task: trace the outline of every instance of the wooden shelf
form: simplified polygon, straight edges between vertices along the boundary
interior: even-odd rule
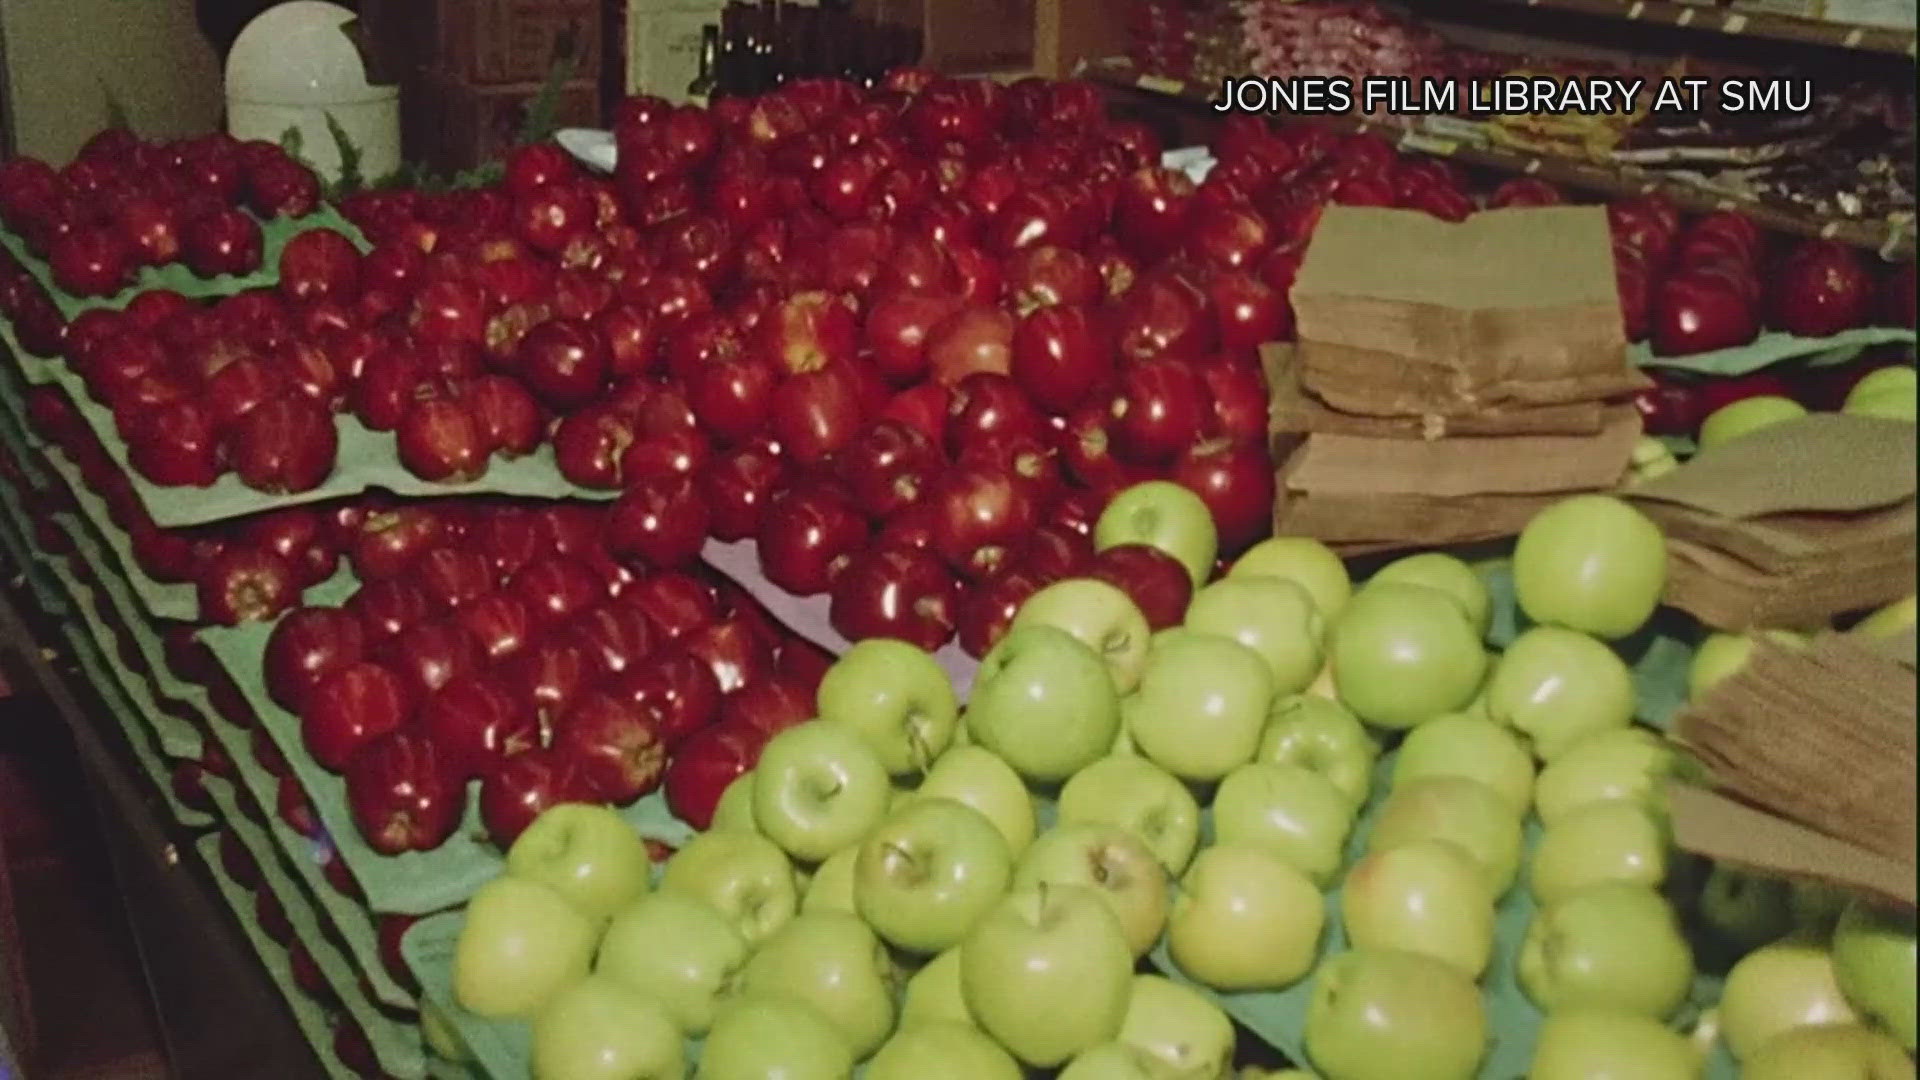
[[[1742,213],[1763,226],[1792,234],[1832,239],[1872,250],[1889,259],[1911,258],[1915,252],[1913,220],[1881,221],[1810,218],[1796,208],[1730,197],[1631,167],[1612,169],[1566,158],[1534,154],[1414,129],[1405,123],[1331,115],[1293,117],[1279,113],[1280,118],[1329,126],[1347,132],[1372,133],[1392,141],[1401,150],[1449,158],[1466,165],[1531,176],[1568,187],[1617,196],[1661,193],[1686,210],[1698,213],[1727,210]],[[1105,85],[1166,98],[1191,108],[1209,108],[1216,89],[1141,71],[1126,58],[1109,58],[1086,63],[1082,75]],[[1540,0],[1544,3],[1613,6],[1605,0]]]
[[[1760,11],[1663,0],[1480,0],[1485,3],[1552,9],[1617,20],[1663,25],[1734,36],[1743,36],[1912,57],[1916,55],[1916,33],[1915,29],[1854,25]]]

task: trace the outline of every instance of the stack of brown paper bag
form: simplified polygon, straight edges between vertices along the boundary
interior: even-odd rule
[[[1700,453],[1677,470],[1634,487],[1627,496],[1662,528],[1668,539],[1669,570],[1665,602],[1720,630],[1825,625],[1836,616],[1879,606],[1916,592],[1916,425],[1906,421],[1836,414],[1816,414],[1772,425]]]
[[[1916,898],[1916,725],[1915,636],[1911,628],[1894,638],[1877,640],[1856,635],[1826,634],[1800,649],[1761,640],[1748,662],[1677,717],[1674,736],[1704,768],[1704,784],[1676,784],[1670,792],[1676,842],[1684,849],[1742,867],[1835,884],[1912,907]]]
[[[1624,477],[1642,430],[1638,413],[1625,399],[1649,383],[1627,360],[1606,218],[1598,208],[1561,207],[1487,212],[1455,224],[1410,211],[1333,207],[1322,217],[1291,293],[1300,341],[1265,350],[1278,485],[1275,528],[1284,533],[1317,537],[1345,553],[1480,541],[1514,535],[1539,509],[1571,493],[1614,489]]]

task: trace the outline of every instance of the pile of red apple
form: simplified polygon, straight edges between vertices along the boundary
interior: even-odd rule
[[[1608,205],[1621,306],[1629,340],[1649,339],[1657,356],[1690,355],[1749,344],[1765,328],[1809,338],[1826,337],[1867,325],[1914,327],[1914,264],[1909,261],[1886,269],[1877,282],[1860,250],[1835,241],[1806,239],[1784,244],[1762,232],[1749,218],[1723,210],[1684,223],[1677,208],[1662,198],[1651,196],[1617,201]]]
[[[88,140],[71,163],[58,170],[37,159],[18,156],[0,165],[0,224],[22,238],[33,255],[46,260],[56,287],[75,297],[111,297],[131,285],[139,268],[181,263],[200,277],[249,274],[260,268],[263,244],[260,220],[309,215],[321,204],[319,177],[276,144],[261,141],[241,142],[219,133],[166,143],[145,142],[123,129],[108,129]]]

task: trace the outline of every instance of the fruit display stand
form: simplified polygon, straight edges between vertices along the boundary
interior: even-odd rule
[[[57,232],[6,237],[0,434],[12,466],[0,488],[0,538],[49,621],[11,636],[112,778],[110,821],[138,812],[140,842],[167,837],[125,881],[170,877],[251,974],[262,1037],[312,1049],[273,1076],[525,1078],[536,1054],[535,1022],[484,1017],[456,968],[470,899],[526,876],[574,804],[655,864],[740,824],[742,784],[762,750],[834,730],[836,660],[886,636],[959,703],[998,693],[1005,721],[967,721],[976,750],[998,763],[1047,831],[1071,816],[1066,772],[1016,776],[1007,725],[1038,728],[1077,711],[1069,701],[1009,709],[1006,640],[1050,640],[1065,666],[1091,662],[1116,715],[1143,675],[1089,650],[1089,638],[1130,663],[1198,638],[1193,671],[1152,671],[1158,695],[1199,691],[1228,654],[1278,701],[1353,696],[1321,661],[1328,622],[1306,585],[1235,563],[1271,530],[1273,468],[1257,346],[1291,336],[1287,289],[1315,220],[1230,201],[1260,154],[1231,140],[1164,156],[1150,131],[1106,119],[1086,82],[993,91],[902,74],[902,155],[937,156],[939,131],[973,122],[974,96],[1016,95],[1050,140],[1026,147],[1037,182],[995,164],[956,194],[982,243],[965,242],[929,192],[929,236],[882,237],[852,158],[804,181],[805,154],[775,155],[808,236],[733,238],[692,200],[751,217],[774,195],[719,172],[709,192],[652,170],[659,137],[697,157],[785,118],[778,98],[715,108],[732,126],[639,99],[626,105],[612,175],[586,171],[546,143],[516,151],[501,182],[465,192],[370,191],[294,214],[246,214],[265,240],[246,273],[211,275],[169,260],[134,271]],[[1261,928],[1313,924],[1306,966],[1260,991],[1232,990],[1158,930],[1132,954],[1258,1045],[1342,1078],[1312,1018],[1329,996],[1317,976],[1381,950],[1351,941],[1353,870],[1407,837],[1410,810],[1392,800],[1433,765],[1393,747],[1370,763],[1314,876],[1269,856],[1300,902]],[[1484,1053],[1446,1076],[1506,1080],[1533,1067],[1553,977],[1548,925],[1568,856],[1524,798],[1461,850],[1512,872],[1488,892],[1487,965],[1471,979],[1418,951],[1455,1010],[1485,1027]],[[1662,384],[1635,404],[1679,453],[1688,454],[1723,385],[1817,387],[1827,410],[1849,397],[1835,380],[1902,365],[1913,336],[1864,268],[1815,245],[1804,258],[1842,262],[1851,302],[1839,326],[1810,326],[1787,311],[1746,344],[1629,354]],[[1508,543],[1408,564],[1375,557],[1340,571],[1410,589],[1474,671],[1548,641],[1523,615]],[[1703,628],[1664,610],[1609,640],[1561,630],[1603,672],[1606,724],[1652,749],[1687,698]],[[1707,1080],[1736,1076],[1711,1022],[1725,966],[1702,952],[1635,1031],[1697,1042]],[[1658,841],[1622,842],[1635,902],[1694,926],[1704,866]],[[1624,219],[1682,250],[1730,243],[1756,270],[1764,244],[1797,248],[1722,212],[1683,225],[1674,207],[1648,199]],[[66,178],[0,165],[0,218],[35,211]],[[1522,724],[1458,694],[1464,724],[1536,767]],[[1085,128],[1112,205],[1077,187],[1066,131]],[[1416,141],[1350,150],[1455,184]],[[1197,842],[1231,854],[1248,824],[1195,807]],[[1207,224],[1182,237],[1159,187],[1183,175]],[[859,125],[893,122],[844,92],[804,86]],[[1624,838],[1658,835],[1655,811],[1619,798]],[[824,859],[786,831],[782,872]],[[225,149],[145,149],[218,169]],[[290,368],[272,392],[222,374]],[[1364,740],[1402,740],[1328,702]],[[917,192],[897,177],[877,198],[888,214]],[[271,177],[282,159],[254,145],[249,169]],[[1102,615],[1139,621],[1103,640]],[[49,349],[47,306],[69,322]],[[56,676],[42,643],[78,668]],[[66,681],[100,698],[83,713]],[[1105,308],[1116,340],[1091,333]],[[79,176],[110,158],[94,145]]]

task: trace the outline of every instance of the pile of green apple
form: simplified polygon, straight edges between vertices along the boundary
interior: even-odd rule
[[[1916,379],[1916,370],[1911,364],[1898,364],[1873,371],[1860,379],[1847,394],[1839,411],[1848,414],[1914,422],[1920,405],[1920,385]],[[1744,397],[1719,407],[1705,417],[1696,440],[1701,449],[1727,442],[1772,424],[1805,416],[1809,410],[1802,403],[1785,394],[1769,393]]]
[[[865,1080],[1221,1080],[1234,1074],[1236,994],[1310,986],[1299,1042],[1313,1074],[1331,1080],[1469,1080],[1480,1075],[1494,1038],[1482,985],[1498,955],[1542,1014],[1530,1076],[1540,1080],[1697,1078],[1716,1038],[1760,1077],[1856,1074],[1782,1071],[1810,1061],[1870,1061],[1913,1044],[1913,924],[1855,906],[1840,915],[1824,893],[1716,870],[1700,906],[1710,927],[1754,950],[1732,971],[1716,1025],[1676,1032],[1696,976],[1662,805],[1662,784],[1680,765],[1671,745],[1636,723],[1632,674],[1612,645],[1646,624],[1664,588],[1664,540],[1651,522],[1619,499],[1582,495],[1551,506],[1526,527],[1511,557],[1516,598],[1530,625],[1497,656],[1486,647],[1493,602],[1481,573],[1452,555],[1425,552],[1390,564],[1356,587],[1343,561],[1318,541],[1282,537],[1259,543],[1211,582],[1216,543],[1204,505],[1174,485],[1144,485],[1117,498],[1095,529],[1096,546],[1152,543],[1185,566],[1195,587],[1182,624],[1154,632],[1129,594],[1101,580],[1068,578],[1034,594],[981,664],[964,709],[941,667],[920,648],[879,638],[854,645],[824,676],[813,721],[780,732],[722,798],[711,829],[678,850],[652,882],[643,845],[615,815],[583,806],[550,809],[511,849],[506,869],[469,904],[454,963],[455,1003],[477,1017],[530,1021],[532,1074],[539,1080],[839,1080],[860,1067]],[[1499,912],[1524,888],[1535,910],[1522,940],[1497,950]],[[1695,672],[1702,689],[1738,656],[1736,646]]]

